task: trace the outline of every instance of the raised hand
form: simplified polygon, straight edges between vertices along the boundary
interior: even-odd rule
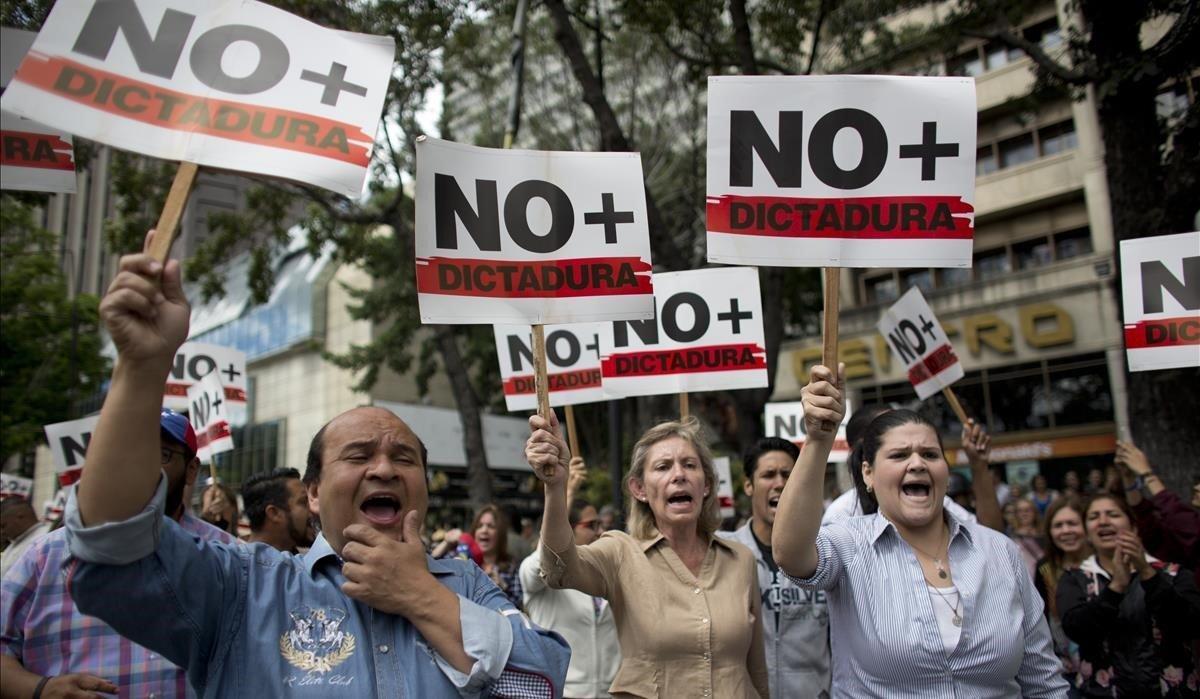
[[[967,424],[963,425],[961,433],[961,442],[970,462],[987,464],[990,450],[990,437],[983,426],[979,424],[973,419],[968,419]]]
[[[565,482],[568,474],[571,457],[569,448],[562,436],[561,429],[555,414],[552,410],[548,421],[536,414],[529,418],[531,433],[526,445],[526,458],[538,478],[549,486],[557,486]]]
[[[1151,473],[1151,467],[1145,454],[1133,442],[1118,441],[1116,445],[1115,463],[1128,469],[1138,476],[1145,476]]]
[[[142,362],[154,361],[169,364],[178,348],[188,337],[190,307],[183,293],[179,261],[171,260],[164,265],[151,258],[146,252],[154,235],[152,231],[147,234],[143,253],[123,256],[120,261],[119,270],[99,306],[100,315],[123,361]]]
[[[587,468],[585,462],[581,457],[575,456],[570,459],[567,486],[568,499],[573,498],[587,480]]]
[[[806,438],[822,441],[834,439],[845,412],[844,399],[844,364],[839,364],[838,368],[839,376],[835,378],[832,371],[823,365],[814,365],[810,372],[810,382],[802,390]]]

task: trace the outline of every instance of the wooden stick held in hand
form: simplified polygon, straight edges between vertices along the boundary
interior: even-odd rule
[[[198,171],[198,164],[191,162],[181,162],[162,210],[149,251],[150,255],[161,264],[166,262]]]

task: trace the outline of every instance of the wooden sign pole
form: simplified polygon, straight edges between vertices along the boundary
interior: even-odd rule
[[[679,392],[679,404],[680,420],[686,420],[689,416],[690,413],[689,408],[689,394],[686,392]]]
[[[956,416],[962,425],[967,425],[969,419],[965,411],[952,388],[948,386],[942,389],[942,394],[950,405]]]
[[[825,267],[824,272],[822,363],[834,373],[836,382],[836,375],[838,370],[839,338],[838,328],[839,318],[840,267]]]
[[[549,421],[550,410],[548,392],[547,362],[546,355],[544,326],[536,323],[532,328],[532,344],[535,374],[535,388],[537,397],[538,415]]]
[[[570,451],[573,456],[581,456],[579,449],[579,445],[574,411],[572,405],[566,405],[565,408],[566,421],[567,425],[568,444]]]
[[[215,465],[215,461],[210,461],[209,467],[210,469],[210,478],[215,486],[219,481]]]
[[[198,169],[198,164],[184,161],[180,164],[160,216],[149,252],[154,259],[161,263],[166,262],[191,190],[194,184]]]

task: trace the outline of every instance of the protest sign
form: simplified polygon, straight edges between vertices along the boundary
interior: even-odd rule
[[[224,390],[217,372],[211,372],[187,390],[187,398],[189,405],[188,416],[196,435],[197,443],[197,456],[203,464],[213,464],[213,455],[234,449]]]
[[[593,153],[504,150],[473,147],[425,137],[417,142],[416,213],[416,272],[421,316],[423,323],[548,324],[651,318],[653,313],[650,248],[640,156],[635,153]]]
[[[42,520],[56,522],[62,519],[70,492],[68,488],[64,486],[57,491],[54,496],[44,502],[43,509]]]
[[[9,473],[0,473],[0,499],[10,498],[20,498],[28,501],[32,497],[33,481],[34,480]]]
[[[4,97],[5,109],[92,140],[150,156],[303,181],[353,198],[361,194],[394,57],[393,39],[327,29],[267,4],[248,0],[58,0]]]
[[[803,405],[801,401],[766,403],[764,407],[764,423],[766,436],[782,438],[792,442],[802,448],[806,440]],[[829,462],[842,463],[849,458],[850,448],[845,431],[851,414],[851,405],[847,400],[844,418],[838,427],[833,447],[828,458]]]
[[[566,406],[605,400],[602,389],[599,353],[599,335],[603,329],[599,323],[546,326],[545,331],[549,397],[551,406]],[[532,410],[537,408],[534,381],[534,362],[531,327],[527,325],[495,325],[494,331],[503,389],[507,408],[511,411]]]
[[[708,259],[714,262],[776,266],[873,267],[970,267],[972,252],[977,114],[973,79],[953,77],[850,76],[730,77],[709,77],[708,115],[707,198]]]
[[[733,517],[736,513],[731,473],[730,457],[721,456],[713,458],[714,469],[718,479],[717,497],[720,508],[720,515],[722,519]]]
[[[0,100],[0,189],[48,192],[75,193],[76,187],[73,141],[70,135],[3,110],[6,100]],[[19,64],[36,38],[36,33],[8,27],[0,27],[0,91],[6,90]]]
[[[216,372],[224,389],[224,397],[227,402],[225,408],[231,424],[237,426],[245,424],[247,417],[247,382],[245,353],[229,347],[195,342],[185,342],[176,353],[164,389],[163,407],[182,412],[189,410],[188,390],[208,374]]]
[[[877,324],[877,328],[888,344],[894,356],[905,365],[910,382],[914,387],[919,398],[924,400],[963,377],[964,370],[947,336],[917,286],[913,286],[899,300],[885,311]]]
[[[1139,371],[1200,366],[1200,231],[1120,241],[1120,248],[1125,341],[1129,371]]]
[[[99,414],[81,419],[57,423],[44,426],[44,430],[60,484],[64,486],[69,485],[78,480],[82,470],[91,436],[99,419]]]
[[[604,326],[600,335],[602,381],[605,394],[614,397],[766,387],[768,383],[758,272],[751,268],[714,268],[654,275],[657,317],[646,321],[617,321]]]

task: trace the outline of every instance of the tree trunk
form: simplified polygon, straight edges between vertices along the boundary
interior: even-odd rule
[[[571,22],[569,13],[561,0],[546,0],[545,4],[550,11],[555,28],[554,37],[564,54],[583,93],[583,99],[592,112],[600,132],[601,149],[606,151],[633,152],[632,148],[607,98],[602,85],[587,59],[578,35]],[[646,188],[647,223],[651,232],[651,243],[655,258],[670,269],[689,262],[690,258],[683,255],[669,229],[664,224],[655,199],[650,190]]]
[[[471,385],[468,372],[457,343],[457,335],[453,327],[446,325],[436,325],[434,331],[437,344],[445,370],[450,381],[463,428],[463,444],[467,462],[468,482],[468,497],[472,509],[476,510],[493,500],[492,480],[487,461],[478,396]]]
[[[1132,75],[1127,66],[1134,65],[1142,49],[1139,32],[1141,23],[1126,15],[1138,3],[1110,3],[1099,0],[1086,0],[1080,7],[1092,27],[1088,42],[1100,75],[1118,76],[1096,86],[1099,118],[1105,152],[1105,165],[1115,238],[1123,240],[1188,231],[1188,221],[1170,221],[1168,204],[1163,201],[1164,171],[1159,149],[1164,140],[1156,110],[1156,95],[1159,85],[1154,76]],[[1187,492],[1195,475],[1196,447],[1200,440],[1200,369],[1183,369],[1127,373],[1128,405],[1131,435],[1170,488],[1177,492]],[[1116,275],[1119,323],[1123,321],[1123,303],[1120,289],[1119,250],[1113,252],[1118,271]]]

